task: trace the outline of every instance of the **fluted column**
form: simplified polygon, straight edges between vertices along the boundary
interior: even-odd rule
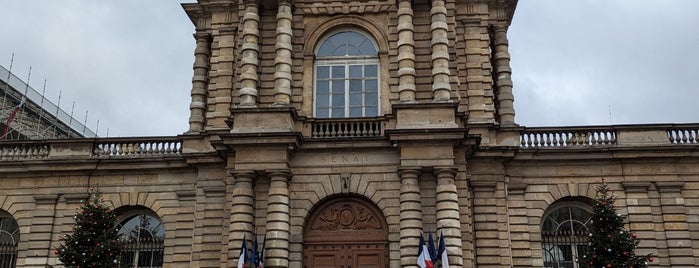
[[[278,3],[277,20],[276,41],[275,50],[276,48],[275,69],[274,77],[275,81],[274,102],[273,106],[289,106],[291,97],[291,86],[292,76],[291,72],[292,64],[292,59],[291,55],[292,51],[292,27],[291,27],[293,15],[290,0],[279,0]]]
[[[229,228],[228,253],[228,267],[236,267],[237,261],[240,253],[242,238],[245,237],[249,240],[252,239],[253,231],[254,211],[253,207],[254,201],[253,180],[255,176],[254,171],[237,171],[233,173],[234,181],[234,187],[232,193],[232,203]]]
[[[193,73],[191,95],[190,113],[189,122],[189,128],[188,132],[199,132],[203,131],[205,123],[206,103],[207,90],[209,66],[210,46],[211,37],[209,33],[199,32],[193,35],[196,40],[195,56],[195,60],[193,64]]]
[[[445,102],[450,100],[451,87],[449,81],[450,76],[449,65],[448,42],[448,29],[446,17],[447,13],[444,0],[433,0],[430,13],[431,17],[431,23],[432,77],[433,82],[432,86],[433,102]]]
[[[288,267],[289,263],[290,214],[289,199],[289,192],[288,183],[291,177],[291,172],[288,170],[274,170],[269,172],[271,183],[270,185],[267,209],[267,221],[266,226],[267,234],[265,267]]]
[[[515,124],[514,118],[515,114],[513,105],[514,97],[512,92],[513,84],[511,78],[510,57],[507,36],[507,25],[493,25],[494,45],[493,46],[494,60],[494,66],[496,78],[496,86],[497,94],[499,122],[502,124]]]
[[[400,0],[397,13],[398,15],[398,28],[397,28],[399,37],[397,46],[398,48],[398,60],[399,68],[398,72],[399,80],[399,97],[401,102],[415,102],[416,89],[415,82],[415,75],[414,32],[412,0]]]
[[[258,12],[258,5],[256,1],[252,0],[246,0],[245,5],[245,13],[243,17],[243,37],[240,82],[241,86],[240,95],[240,107],[256,107],[258,95],[257,89],[259,81],[258,71],[259,63],[259,54],[260,48],[259,43],[260,37],[259,26],[260,18]]]
[[[460,213],[458,199],[457,190],[455,182],[456,170],[454,167],[436,167],[434,172],[437,179],[436,198],[436,205],[437,227],[440,233],[442,233],[445,239],[446,249],[449,257],[450,267],[463,267],[463,255],[461,235]]]
[[[417,256],[419,240],[423,228],[421,194],[418,180],[420,173],[420,168],[401,168],[398,173],[401,179],[400,198],[400,257],[401,267],[416,267]]]

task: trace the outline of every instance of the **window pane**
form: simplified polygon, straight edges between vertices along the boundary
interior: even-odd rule
[[[345,98],[344,94],[333,94],[332,97],[332,105],[334,108],[343,107],[345,106]]]
[[[318,94],[329,93],[329,81],[325,80],[321,80],[317,81],[317,87],[316,89]]]
[[[320,78],[329,78],[329,66],[318,66],[317,69],[317,77]]]
[[[343,80],[334,80],[332,83],[332,92],[335,93],[344,93],[345,91],[345,81]]]
[[[362,77],[362,66],[360,65],[350,65],[349,68],[349,77],[354,78],[358,78]]]
[[[366,105],[374,105],[374,106],[378,105],[378,96],[376,92],[372,92],[374,93],[366,93],[365,104]]]
[[[352,107],[354,108],[350,108],[350,117],[362,117],[362,107]]]
[[[332,66],[332,77],[335,78],[345,78],[345,66]]]
[[[328,107],[329,105],[329,94],[318,94],[316,98],[316,106],[319,107]]]
[[[322,57],[323,56],[328,56],[332,55],[334,48],[331,44],[332,43],[325,41],[320,47],[318,51],[317,55]]]
[[[371,65],[366,65],[364,69],[365,73],[365,77],[378,77],[377,72],[377,65],[373,64]]]
[[[344,108],[333,108],[332,111],[332,118],[340,118],[345,117]]]
[[[350,101],[349,103],[350,107],[357,106],[361,106],[363,103],[363,96],[362,94],[358,94],[354,93],[356,94],[350,94]]]
[[[368,92],[377,92],[378,90],[378,81],[374,79],[369,79],[371,80],[366,80],[365,86],[365,90]]]
[[[376,106],[369,106],[365,107],[365,116],[369,117],[373,117],[378,116],[378,107]]]
[[[327,108],[316,108],[316,117],[321,118],[328,118],[329,116],[329,109]]]
[[[353,79],[349,81],[349,91],[352,92],[362,92],[362,80],[357,79]]]
[[[362,55],[368,55],[373,56],[377,55],[376,49],[373,43],[369,40],[365,38],[365,40],[364,42],[360,44],[359,48],[362,52]]]
[[[360,51],[360,49],[354,46],[347,46],[347,55],[350,56],[358,56],[363,55],[362,51]]]

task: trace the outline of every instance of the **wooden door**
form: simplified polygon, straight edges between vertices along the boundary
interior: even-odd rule
[[[357,197],[342,197],[326,201],[312,211],[304,231],[304,268],[388,268],[388,231],[384,216],[372,203]]]

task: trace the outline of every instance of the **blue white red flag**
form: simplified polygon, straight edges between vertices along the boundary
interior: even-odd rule
[[[437,256],[438,255],[437,259],[441,259],[441,264],[442,268],[449,268],[449,264],[447,252],[443,234],[444,233],[440,232],[439,239],[438,252]]]
[[[428,247],[425,243],[424,239],[421,233],[418,252],[417,265],[422,268],[433,268],[433,261],[430,256]]]
[[[243,268],[245,263],[247,259],[247,244],[245,236],[245,234],[242,241],[242,244],[238,261],[237,266],[237,268]]]

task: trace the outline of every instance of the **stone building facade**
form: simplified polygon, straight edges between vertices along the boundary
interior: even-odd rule
[[[252,238],[266,236],[265,267],[416,267],[419,236],[428,233],[443,233],[451,267],[577,267],[574,261],[596,186],[604,177],[618,197],[619,213],[630,216],[629,229],[641,239],[639,253],[655,253],[654,267],[696,267],[699,261],[699,159],[696,124],[669,124],[563,127],[524,127],[515,123],[507,34],[517,0],[346,0],[277,0],[203,0],[183,6],[196,28],[189,131],[175,137],[103,138],[0,143],[0,215],[16,248],[17,267],[60,266],[53,252],[62,234],[69,232],[73,214],[89,187],[100,187],[106,200],[119,212],[124,228],[147,228],[160,245],[132,250],[122,260],[123,267],[236,267],[243,239],[252,247]],[[146,220],[151,227],[129,225],[134,216]],[[44,148],[47,154],[30,154],[32,148]]]

